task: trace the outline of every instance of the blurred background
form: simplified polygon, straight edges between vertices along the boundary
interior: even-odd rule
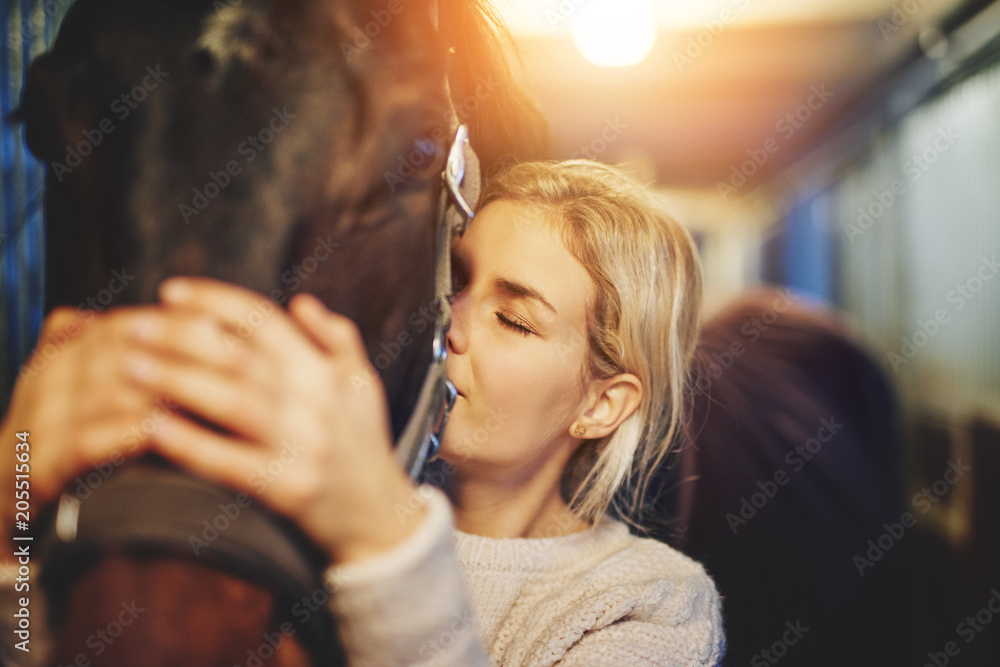
[[[901,505],[884,507],[869,535],[874,544],[907,511],[918,525],[880,543],[894,550],[907,592],[889,613],[906,621],[896,660],[875,659],[845,635],[855,658],[838,664],[1000,664],[1000,621],[987,606],[1000,582],[1000,279],[1000,126],[1000,3],[962,0],[621,0],[617,2],[500,0],[497,4],[516,35],[526,80],[552,125],[558,157],[589,157],[628,166],[665,195],[675,215],[695,233],[703,255],[708,316],[745,291],[763,285],[789,287],[799,304],[834,315],[880,370],[899,403],[890,419],[898,424]],[[708,551],[740,548],[721,513],[688,521],[713,526],[719,535],[690,550],[713,570],[731,567]],[[756,649],[770,649],[790,615],[753,641],[741,636],[730,664],[774,664]],[[740,480],[744,488],[730,491],[733,511],[778,469],[794,472],[778,458],[779,466],[757,466]],[[863,485],[863,475],[848,468],[810,484]],[[728,342],[749,345],[762,324],[749,317]],[[895,452],[895,443],[858,440],[874,456]],[[867,559],[878,555],[863,538],[846,549]],[[813,578],[840,580],[818,555]],[[942,483],[950,464],[960,460],[971,471]],[[766,557],[786,567],[794,568],[791,557],[776,550]],[[816,664],[787,646],[788,664]],[[836,468],[837,444],[830,444],[823,467]],[[793,475],[790,488],[807,481]],[[714,474],[702,466],[702,480]]]
[[[906,586],[911,595],[897,610],[911,629],[895,663],[874,663],[859,655],[853,664],[1000,664],[1000,592],[1000,262],[1000,3],[975,0],[496,0],[518,43],[524,79],[552,126],[555,158],[584,157],[626,165],[663,195],[678,218],[693,231],[703,254],[709,317],[749,289],[767,285],[790,288],[794,302],[834,316],[884,376],[899,404],[890,417],[899,427],[899,506],[877,521],[892,523],[909,511],[918,521],[910,533],[879,542],[882,532],[869,533],[874,545],[907,545]],[[3,346],[0,362],[4,398],[32,347],[42,318],[42,230],[40,202],[45,170],[27,154],[19,130],[4,123],[0,152],[3,167],[0,306]],[[27,63],[51,43],[68,0],[2,0],[0,99],[4,116],[17,104]],[[781,624],[756,644],[786,664],[800,664],[793,647],[775,648],[783,636]],[[733,498],[749,497],[758,482],[772,478],[766,469],[750,474]],[[750,318],[732,341],[747,344],[761,325]],[[846,550],[873,558],[863,539]],[[945,478],[958,460],[969,472]],[[731,530],[724,517],[715,516],[719,532]],[[851,484],[850,468],[839,483]]]

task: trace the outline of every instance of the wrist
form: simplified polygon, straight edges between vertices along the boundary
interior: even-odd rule
[[[406,540],[420,525],[427,515],[426,503],[412,481],[397,469],[384,485],[381,493],[370,493],[361,511],[355,512],[355,520],[351,522],[353,529],[329,550],[332,564],[344,565],[374,558],[391,550]]]

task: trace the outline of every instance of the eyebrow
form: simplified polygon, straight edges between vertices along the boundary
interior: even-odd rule
[[[524,284],[505,278],[496,278],[494,282],[495,287],[499,290],[520,296],[531,298],[536,300],[548,309],[554,314],[558,314],[553,305],[538,291]]]

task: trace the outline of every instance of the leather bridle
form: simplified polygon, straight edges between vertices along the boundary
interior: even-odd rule
[[[450,245],[454,234],[462,235],[474,216],[473,208],[478,201],[480,188],[478,159],[470,145],[467,126],[458,125],[442,174],[443,184],[438,208],[435,250],[435,301],[436,311],[432,359],[413,412],[397,443],[396,450],[397,460],[412,479],[419,480],[425,464],[436,457],[447,421],[457,395],[456,389],[446,376],[447,343],[446,338],[451,321],[450,299],[451,281]]]

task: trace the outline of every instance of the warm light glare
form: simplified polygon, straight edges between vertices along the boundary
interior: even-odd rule
[[[595,65],[609,67],[621,67],[639,63],[649,54],[656,39],[656,21],[650,0],[591,0],[576,10],[571,19],[571,28],[573,40],[584,57]]]

